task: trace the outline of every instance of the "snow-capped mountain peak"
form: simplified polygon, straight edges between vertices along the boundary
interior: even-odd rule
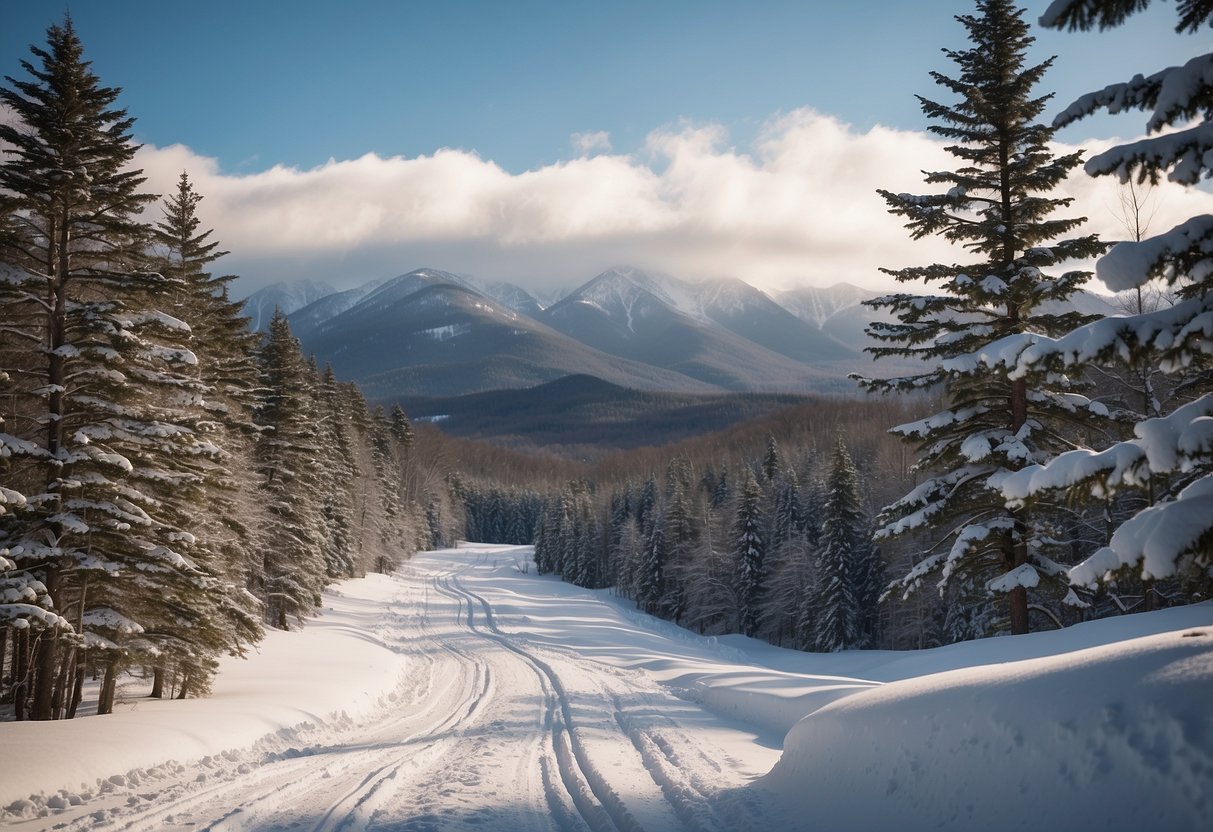
[[[325,297],[335,294],[337,290],[331,285],[323,281],[303,279],[291,281],[280,281],[269,285],[249,295],[245,302],[244,310],[250,319],[250,326],[256,330],[263,329],[267,326],[276,309],[288,315]]]

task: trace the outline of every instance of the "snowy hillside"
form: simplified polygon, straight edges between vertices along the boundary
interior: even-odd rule
[[[258,330],[266,328],[276,308],[288,315],[323,298],[333,295],[337,290],[327,282],[308,280],[297,280],[293,281],[279,281],[254,292],[245,299],[244,312],[250,317],[252,329]]]
[[[211,699],[149,702],[138,679],[126,683],[114,715],[46,725],[0,724],[0,823],[20,829],[317,829],[863,830],[884,828],[1174,830],[1201,829],[1213,808],[1213,715],[1207,700],[1213,677],[1213,606],[1208,604],[1093,622],[1058,632],[972,642],[921,652],[794,653],[740,637],[704,638],[638,612],[606,591],[587,591],[532,573],[527,547],[473,546],[418,555],[398,575],[343,582],[325,597],[325,613],[300,633],[274,633],[249,660],[227,659]]]

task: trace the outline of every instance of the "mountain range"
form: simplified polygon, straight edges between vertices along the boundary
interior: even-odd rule
[[[255,325],[263,326],[275,307],[282,309],[306,352],[331,365],[339,377],[359,382],[370,400],[387,402],[423,396],[452,397],[492,390],[534,387],[571,375],[589,375],[610,384],[642,391],[693,394],[732,392],[801,393],[854,391],[849,372],[873,372],[865,326],[884,314],[861,303],[881,293],[846,284],[800,288],[768,294],[735,277],[697,283],[625,266],[610,269],[548,304],[515,284],[480,282],[428,267],[340,292],[322,283],[275,284],[250,296],[245,306]],[[1112,312],[1111,307],[1096,295],[1083,296],[1084,311]],[[912,365],[884,360],[878,368],[880,374],[901,372]]]

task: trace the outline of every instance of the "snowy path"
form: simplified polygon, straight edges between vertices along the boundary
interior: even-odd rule
[[[325,612],[300,632],[272,632],[250,660],[228,659],[211,698],[153,702],[134,682],[112,716],[55,723],[0,723],[0,827],[25,830],[63,829],[348,832],[352,830],[626,832],[749,830],[983,829],[989,832],[1060,828],[1189,830],[1204,827],[1213,806],[1213,603],[1108,619],[1053,632],[971,642],[926,651],[811,654],[782,650],[739,636],[704,638],[645,615],[604,590],[588,591],[528,571],[530,548],[471,545],[415,556],[398,574],[341,582],[325,595]],[[1007,802],[1008,790],[1031,798]]]
[[[733,729],[693,704],[676,697],[645,672],[615,667],[548,645],[539,646],[502,628],[490,599],[478,591],[479,575],[501,576],[501,547],[419,555],[397,577],[398,589],[378,627],[380,637],[406,660],[407,674],[395,694],[361,719],[319,723],[280,748],[271,740],[194,763],[148,769],[60,813],[11,824],[16,828],[90,829],[101,823],[115,830],[446,830],[586,830],[613,832],[755,828],[761,820],[727,790],[746,784],[770,767],[778,753],[761,747],[744,761],[732,757],[736,749],[754,749],[754,735]],[[530,607],[541,608],[544,599],[529,599]]]

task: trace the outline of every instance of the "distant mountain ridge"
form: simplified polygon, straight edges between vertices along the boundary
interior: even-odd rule
[[[696,283],[620,265],[602,273],[548,304],[510,282],[483,283],[439,269],[425,268],[339,292],[326,283],[276,284],[253,294],[245,304],[256,325],[265,326],[274,307],[284,309],[305,350],[333,367],[340,377],[359,381],[373,401],[391,401],[420,396],[459,396],[482,391],[534,387],[571,375],[590,376],[624,388],[684,394],[731,392],[797,393],[854,392],[849,372],[871,373],[876,369],[863,349],[873,343],[863,331],[872,320],[888,320],[888,314],[861,304],[883,293],[843,283],[828,287],[804,287],[768,294],[735,277]],[[1073,305],[1083,311],[1109,314],[1117,311],[1101,297],[1085,292]],[[879,372],[899,372],[914,365],[885,360]]]
[[[336,294],[337,290],[331,285],[323,281],[299,280],[297,281],[280,281],[265,287],[249,296],[245,301],[244,311],[250,318],[250,326],[256,330],[266,329],[275,310],[281,310],[284,314],[288,315],[323,298]]]

